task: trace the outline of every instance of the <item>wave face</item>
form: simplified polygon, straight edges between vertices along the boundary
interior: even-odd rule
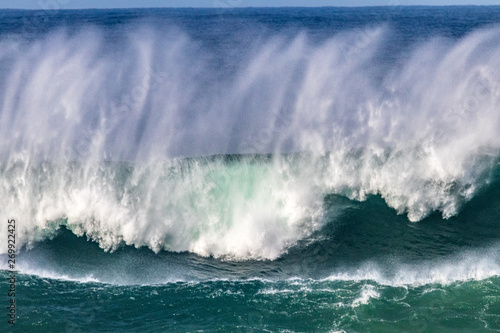
[[[333,30],[292,25],[275,32],[262,23],[220,37],[221,22],[206,31],[167,13],[137,17],[124,13],[124,23],[104,12],[100,24],[87,23],[93,13],[77,14],[70,25],[62,14],[61,24],[47,25],[23,40],[15,29],[1,35],[1,131],[8,134],[1,144],[0,205],[20,223],[20,242],[28,246],[52,233],[61,224],[96,241],[105,249],[115,249],[123,243],[158,250],[181,251],[239,259],[276,259],[294,244],[318,229],[329,219],[323,203],[326,194],[336,194],[363,201],[370,195],[380,195],[388,205],[414,222],[439,211],[445,219],[457,214],[462,206],[491,181],[491,173],[498,161],[500,142],[500,45],[498,26],[479,27],[456,37],[440,36],[437,28],[433,37],[416,36],[409,40],[395,24],[359,22],[359,27]],[[272,154],[267,158],[231,158],[230,154]],[[226,155],[230,158],[204,158],[209,155]]]

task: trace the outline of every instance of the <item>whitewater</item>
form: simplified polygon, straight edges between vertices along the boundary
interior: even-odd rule
[[[109,48],[103,32],[95,28],[77,32],[57,31],[46,34],[39,40],[16,47],[17,51],[2,52],[0,63],[10,65],[2,79],[1,132],[9,134],[0,149],[2,157],[1,206],[11,215],[28,222],[21,224],[20,239],[27,245],[51,232],[60,218],[79,235],[87,234],[109,250],[123,243],[159,250],[190,251],[203,255],[227,255],[239,258],[276,258],[289,246],[322,225],[321,200],[325,194],[339,194],[362,201],[367,195],[379,194],[399,213],[406,213],[411,221],[417,221],[437,210],[446,218],[456,214],[461,204],[489,182],[489,173],[497,163],[500,126],[499,102],[500,32],[496,26],[475,32],[454,43],[436,38],[414,48],[411,57],[392,67],[375,58],[387,42],[388,28],[366,31],[366,42],[352,45],[349,31],[312,46],[306,33],[291,38],[257,42],[224,78],[213,78],[213,66],[205,59],[213,57],[182,33],[163,36],[149,26],[142,31],[125,33],[126,47]],[[247,158],[229,162],[205,155],[273,153],[268,162]],[[131,167],[103,165],[108,161],[130,161]],[[307,153],[305,159],[280,156],[289,152]],[[187,156],[200,158],[181,160]]]

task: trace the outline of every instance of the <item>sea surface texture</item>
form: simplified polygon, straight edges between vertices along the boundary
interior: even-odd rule
[[[175,9],[0,11],[0,248],[1,332],[500,332],[500,7],[394,7],[369,8]],[[8,324],[10,276],[7,221],[15,220],[16,256],[16,326]]]

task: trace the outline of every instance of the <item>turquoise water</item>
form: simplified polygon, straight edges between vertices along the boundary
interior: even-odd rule
[[[272,282],[263,280],[233,281],[179,282],[156,286],[119,286],[51,280],[24,275],[18,284],[23,293],[19,298],[19,331],[35,332],[49,326],[50,330],[71,332],[104,330],[113,331],[127,330],[162,331],[243,331],[295,331],[304,332],[340,330],[351,331],[421,332],[458,331],[498,332],[500,303],[497,295],[500,287],[498,278],[490,278],[480,281],[455,282],[449,285],[431,284],[420,286],[388,286],[368,280],[356,281],[322,281],[296,280]],[[51,304],[42,308],[39,304]]]
[[[7,323],[9,277],[8,228],[0,229],[2,332],[117,332],[500,332],[500,164],[500,88],[499,7],[384,7],[370,8],[179,10],[160,9],[57,11],[46,17],[43,12],[0,11],[0,132],[9,134],[0,145],[0,203],[3,218],[16,221],[16,326]]]

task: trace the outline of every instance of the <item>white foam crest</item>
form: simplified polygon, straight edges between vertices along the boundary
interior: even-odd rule
[[[321,222],[321,202],[318,197],[303,191],[294,178],[288,179],[282,174],[278,174],[269,161],[242,161],[227,163],[219,160],[211,161],[196,160],[161,164],[142,169],[119,164],[103,165],[94,169],[83,169],[79,166],[45,164],[39,167],[16,165],[6,170],[10,178],[20,180],[15,187],[2,187],[7,211],[16,212],[18,246],[30,244],[55,233],[58,226],[62,223],[79,236],[85,235],[98,242],[101,247],[107,250],[113,250],[124,243],[138,247],[147,246],[153,250],[190,251],[205,256],[212,255],[229,259],[275,259],[295,242],[311,233]]]
[[[375,298],[375,299],[380,297],[380,294],[376,291],[374,286],[368,285],[363,286],[363,287],[361,291],[361,295],[356,299],[352,302],[352,307],[355,307],[368,304],[371,299]]]
[[[395,67],[377,83],[376,65],[370,52],[345,64],[346,60],[339,56],[329,56],[325,51],[333,48],[327,45],[316,50],[307,67],[305,84],[297,100],[298,114],[308,114],[296,118],[291,130],[289,140],[294,140],[304,151],[330,152],[330,171],[320,174],[322,178],[316,181],[328,184],[335,193],[347,192],[351,198],[362,200],[369,194],[381,194],[389,205],[401,213],[406,212],[410,220],[418,221],[433,211],[440,210],[445,218],[455,214],[463,201],[468,200],[481,184],[480,173],[492,168],[500,146],[498,134],[500,130],[500,86],[498,28],[478,32],[446,47],[435,48],[435,40],[416,49],[412,57],[401,67]],[[363,148],[356,154],[351,153],[357,148]],[[371,53],[377,48],[370,48]]]
[[[73,276],[66,274],[59,274],[49,270],[32,269],[27,267],[24,267],[17,270],[20,274],[31,275],[46,279],[66,281],[82,283],[103,283],[99,279],[95,278],[92,274],[86,275],[82,275],[78,276],[77,274]]]
[[[0,204],[8,216],[17,220],[20,244],[29,244],[53,234],[61,218],[78,235],[86,234],[106,249],[113,249],[123,243],[159,250],[185,251],[237,259],[276,259],[297,241],[323,225],[321,205],[324,193],[338,193],[360,201],[372,194],[380,194],[391,207],[416,222],[433,211],[441,211],[445,218],[455,215],[463,202],[469,200],[488,180],[485,175],[493,167],[500,148],[500,88],[500,45],[498,28],[485,29],[437,48],[436,40],[414,48],[409,59],[401,59],[397,66],[384,63],[379,52],[386,44],[387,29],[373,29],[363,45],[352,45],[354,31],[338,34],[318,45],[302,34],[294,38],[275,36],[246,50],[246,54],[222,61],[236,66],[221,75],[216,52],[209,50],[176,28],[157,29],[140,26],[129,27],[111,37],[103,29],[90,28],[71,33],[61,30],[46,34],[33,41],[19,44],[14,51],[0,53],[2,71],[0,98],[0,130],[10,136],[0,143],[0,156],[3,162],[0,183]],[[179,168],[172,174],[157,163],[178,156],[237,153],[282,153],[307,150],[308,157],[298,161],[280,157],[265,165],[216,163]],[[120,171],[103,170],[101,161],[133,161],[132,175],[121,181]],[[69,161],[77,160],[80,166],[72,169]],[[6,230],[0,230],[0,237],[6,239]]]
[[[373,280],[380,284],[395,286],[404,286],[411,285],[416,286],[432,284],[449,284],[462,281],[475,280],[482,280],[496,276],[500,276],[500,263],[497,256],[498,246],[483,251],[467,252],[447,259],[423,262],[416,264],[405,264],[399,263],[393,264],[393,267],[386,267],[389,263],[373,262],[367,263],[356,269],[348,269],[340,273],[333,274],[324,280],[344,280],[352,281]]]

